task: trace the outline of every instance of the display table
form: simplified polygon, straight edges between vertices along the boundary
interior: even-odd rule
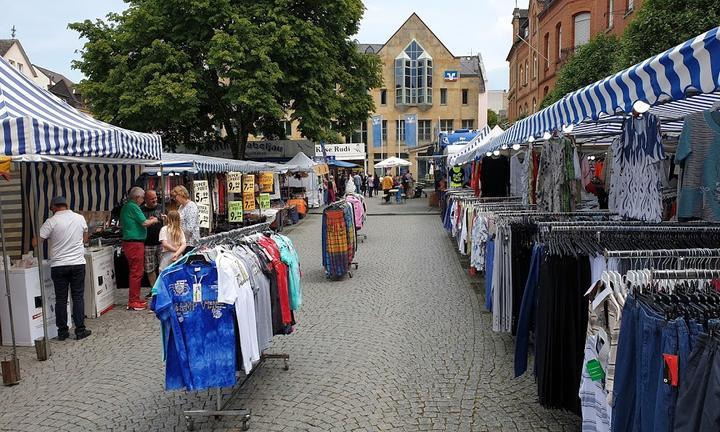
[[[18,346],[34,346],[35,339],[43,337],[43,316],[38,267],[23,269],[10,269],[9,274],[13,311],[13,316],[16,340]],[[46,301],[47,309],[48,337],[54,339],[57,335],[57,328],[55,320],[55,297],[53,284],[51,279],[49,262],[46,261],[44,271]],[[0,324],[2,328],[2,345],[11,345],[12,341],[4,275],[0,275]],[[71,303],[68,301],[68,320],[71,321]]]
[[[114,247],[97,247],[90,249],[86,249],[85,255],[86,261],[85,292],[84,297],[85,315],[89,318],[96,318],[111,309],[114,303],[115,293],[117,287],[114,266]]]

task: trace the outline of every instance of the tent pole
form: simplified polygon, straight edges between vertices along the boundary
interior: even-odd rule
[[[162,214],[166,214],[165,203],[165,177],[164,173],[163,164],[161,163],[160,167],[160,171],[161,197],[161,210]]]
[[[9,257],[7,252],[4,221],[4,215],[2,202],[2,198],[0,195],[0,234],[3,262],[5,287],[8,306],[8,315],[10,323],[10,328],[12,344],[12,363],[15,370],[15,379],[19,381],[20,377],[19,363],[17,357],[17,352],[12,303],[9,276]],[[17,382],[10,382],[10,376],[8,380],[3,380],[7,385],[14,384]]]
[[[36,250],[38,261],[38,270],[40,281],[41,299],[43,322],[43,331],[44,335],[43,342],[46,352],[46,356],[45,360],[51,356],[51,349],[48,336],[47,309],[47,300],[45,284],[43,258],[43,244],[40,237],[40,229],[39,196],[37,189],[37,176],[36,171],[39,165],[37,163],[30,169],[31,179],[32,196],[31,198],[34,205],[34,235],[37,240],[38,245]]]

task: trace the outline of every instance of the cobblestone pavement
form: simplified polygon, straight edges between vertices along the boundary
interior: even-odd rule
[[[271,351],[291,354],[291,370],[283,371],[282,362],[270,360],[260,367],[231,403],[231,407],[252,409],[251,431],[425,431],[557,431],[578,429],[578,418],[566,413],[544,409],[537,404],[533,378],[512,378],[512,337],[491,332],[491,315],[483,311],[479,298],[436,214],[428,212],[426,199],[409,201],[407,205],[379,205],[377,198],[368,201],[371,215],[362,231],[368,235],[357,254],[358,269],[343,281],[332,282],[324,279],[320,251],[320,216],[314,213],[288,232],[299,249],[303,271],[304,303],[296,317],[299,324],[294,335],[275,338]],[[46,362],[35,361],[33,348],[20,349],[23,381],[18,386],[0,388],[0,431],[185,430],[182,410],[212,408],[211,392],[165,392],[158,320],[149,312],[129,312],[119,308],[88,324],[94,335],[83,341],[52,342],[53,356]],[[229,418],[221,420],[197,419],[197,430],[238,430],[239,421]],[[0,356],[8,355],[8,348],[0,348]]]

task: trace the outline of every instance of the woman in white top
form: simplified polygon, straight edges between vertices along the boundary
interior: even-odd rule
[[[159,266],[160,272],[177,260],[184,252],[187,246],[184,232],[181,227],[181,218],[179,212],[173,210],[168,213],[165,224],[160,230],[159,237],[162,247],[162,252]]]
[[[191,201],[188,190],[184,186],[180,185],[173,188],[171,192],[171,197],[179,204],[179,211],[182,230],[184,232],[188,247],[194,247],[200,239],[199,222],[199,217],[198,208],[195,202]]]

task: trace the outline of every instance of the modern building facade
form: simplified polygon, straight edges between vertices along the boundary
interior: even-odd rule
[[[509,64],[508,117],[511,122],[537,112],[539,104],[555,85],[557,73],[564,63],[577,47],[589,41],[592,36],[601,33],[621,34],[642,5],[643,0],[530,0],[528,9],[513,9],[513,44],[507,56]]]

